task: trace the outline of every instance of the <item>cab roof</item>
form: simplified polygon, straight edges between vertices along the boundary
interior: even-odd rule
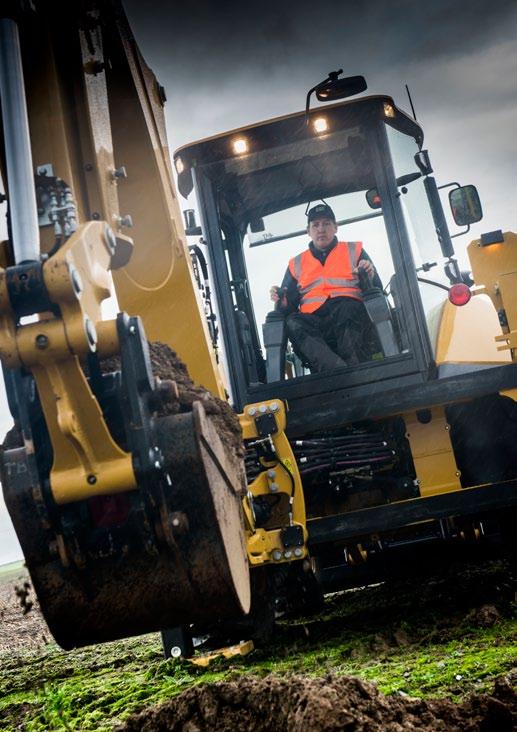
[[[175,166],[178,173],[178,188],[185,199],[193,189],[193,169],[202,168],[203,172],[217,187],[221,210],[242,222],[294,205],[302,200],[334,195],[341,190],[366,190],[375,184],[369,146],[365,142],[370,134],[376,137],[379,122],[383,122],[412,137],[421,148],[423,140],[422,128],[404,112],[396,107],[391,97],[380,95],[364,97],[313,108],[309,113],[309,125],[304,111],[295,113],[238,128],[179,148],[174,155]],[[314,177],[314,163],[316,159],[325,170],[325,185],[322,193],[321,176]],[[315,124],[320,118],[325,120],[325,129],[321,130]]]
[[[235,156],[227,142],[252,132],[256,132],[263,136],[278,126],[297,126],[296,122],[302,122],[305,129],[305,111],[298,112],[265,120],[211,136],[181,146],[173,154],[174,160],[181,156],[182,161],[190,165],[195,165],[206,159],[206,154],[210,151],[217,156],[209,155],[210,162]],[[367,107],[378,108],[383,104],[391,105],[395,115],[391,121],[398,129],[411,135],[417,140],[420,147],[423,143],[424,134],[420,125],[404,111],[397,107],[392,98],[386,95],[370,95],[311,108],[309,114],[311,119],[325,115],[333,116],[342,112],[357,110]]]

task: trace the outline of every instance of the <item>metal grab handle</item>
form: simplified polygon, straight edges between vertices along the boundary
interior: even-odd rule
[[[38,220],[28,120],[18,27],[14,21],[3,17],[0,21],[0,93],[5,144],[10,222],[15,263],[39,259],[40,250]]]

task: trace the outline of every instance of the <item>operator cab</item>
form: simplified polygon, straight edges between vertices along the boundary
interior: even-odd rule
[[[293,402],[309,393],[317,399],[337,399],[352,389],[362,388],[367,395],[384,383],[413,383],[431,378],[435,369],[425,313],[447,294],[418,282],[417,270],[451,257],[429,202],[429,160],[422,150],[423,130],[387,96],[372,96],[338,103],[260,123],[182,147],[174,156],[180,192],[186,197],[195,190],[215,287],[233,398],[236,406],[279,395]],[[383,283],[383,290],[363,282],[363,295],[371,323],[361,364],[311,375],[286,341],[284,317],[273,309],[269,296],[270,285],[280,284],[290,258],[307,249],[306,208],[324,200],[337,215],[339,241],[361,241]]]

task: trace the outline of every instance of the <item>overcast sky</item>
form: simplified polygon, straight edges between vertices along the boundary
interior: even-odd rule
[[[126,0],[125,7],[142,52],[168,94],[166,109],[171,150],[196,139],[273,116],[302,110],[307,90],[333,70],[342,67],[345,75],[364,74],[371,93],[391,94],[400,107],[408,108],[404,84],[410,85],[419,121],[423,126],[438,182],[474,183],[480,192],[485,214],[484,220],[472,230],[474,236],[491,229],[516,230],[515,175],[517,164],[517,2],[513,0],[427,0],[372,0],[362,3],[339,0],[322,0],[310,3],[300,0],[261,0],[249,8],[244,3],[202,0],[147,2]],[[21,556],[5,509],[0,505],[0,564]],[[0,428],[7,429],[9,421],[5,405],[1,405]],[[468,244],[468,238],[454,240],[460,249]]]
[[[516,227],[513,187],[517,150],[516,124],[517,120],[517,3],[513,0],[430,0],[426,4],[417,0],[372,0],[364,3],[330,0],[309,3],[302,0],[263,0],[252,10],[237,2],[157,2],[143,4],[136,0],[124,3],[137,38],[148,61],[167,90],[170,146],[172,150],[195,139],[273,116],[303,109],[307,90],[336,68],[343,68],[345,75],[364,74],[371,93],[389,93],[403,109],[408,107],[404,84],[409,85],[439,181],[473,182],[478,186],[486,213],[480,228]]]

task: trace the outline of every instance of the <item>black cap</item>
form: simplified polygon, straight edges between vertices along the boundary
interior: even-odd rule
[[[334,212],[328,204],[321,203],[313,207],[308,211],[307,216],[308,223],[319,218],[326,218],[330,219],[336,223],[336,218]]]

